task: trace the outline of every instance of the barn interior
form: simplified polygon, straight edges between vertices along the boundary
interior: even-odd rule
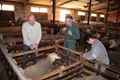
[[[58,55],[62,56],[66,56],[66,57],[71,60],[65,61],[66,67],[62,69],[59,69],[41,77],[35,80],[47,79],[49,80],[97,80],[97,77],[96,79],[76,79],[76,75],[79,78],[84,75],[77,75],[82,73],[83,74],[87,76],[91,75],[86,72],[90,71],[94,72],[93,68],[88,67],[92,66],[94,62],[92,61],[88,61],[89,63],[84,64],[84,68],[85,68],[89,71],[85,71],[81,72],[82,70],[83,65],[80,63],[84,63],[84,60],[81,59],[83,54],[87,52],[86,51],[91,49],[91,46],[85,43],[84,41],[84,37],[86,33],[91,33],[99,40],[103,43],[107,51],[110,61],[110,62],[109,66],[102,64],[100,65],[105,66],[106,66],[107,70],[106,74],[102,73],[99,70],[101,69],[95,70],[96,74],[102,75],[102,76],[107,79],[100,79],[103,80],[119,80],[120,78],[120,63],[119,59],[120,55],[120,7],[120,1],[118,0],[0,0],[0,76],[1,80],[30,80],[28,79],[20,78],[22,74],[20,73],[16,73],[17,68],[14,67],[11,62],[17,63],[18,67],[23,62],[25,61],[21,60],[21,56],[25,54],[31,54],[31,52],[38,52],[37,57],[38,61],[47,56],[46,53],[54,52],[54,51],[59,54]],[[22,27],[23,23],[28,20],[28,15],[33,14],[38,22],[41,24],[42,32],[42,38],[39,44],[39,48],[37,51],[33,50],[27,52],[23,52],[23,44]],[[77,40],[77,45],[76,43],[77,49],[74,51],[70,50],[67,48],[63,47],[64,37],[64,35],[59,33],[64,26],[65,28],[65,17],[69,15],[73,16],[74,24],[78,26],[80,33],[80,38],[81,39]],[[67,55],[62,54],[62,50],[64,50],[64,49],[74,53],[78,55],[78,59],[74,59]],[[59,62],[63,60],[59,60],[54,63],[53,69],[56,68],[62,64]],[[59,73],[64,73],[65,75],[56,78],[56,76],[52,79],[48,79],[51,76],[61,74]],[[72,60],[76,62],[75,64],[69,64]],[[27,61],[28,62],[34,60],[30,57]],[[13,59],[16,61],[8,61],[11,60]],[[8,59],[9,56],[12,59]],[[30,64],[30,62],[28,66],[32,65]],[[43,53],[41,54],[38,53]],[[68,69],[73,69],[71,70]],[[81,71],[79,72],[76,71]],[[113,77],[110,76],[112,75]],[[70,76],[68,77],[65,76]]]

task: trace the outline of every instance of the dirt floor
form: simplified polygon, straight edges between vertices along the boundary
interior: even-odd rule
[[[8,78],[4,67],[2,62],[1,61],[0,59],[0,80],[8,80]]]

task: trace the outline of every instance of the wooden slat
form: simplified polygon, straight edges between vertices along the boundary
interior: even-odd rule
[[[82,70],[82,74],[87,76],[92,75],[90,73],[83,71]]]
[[[95,72],[95,69],[92,67],[87,66],[89,65],[84,65],[84,68],[90,71]]]
[[[8,27],[0,27],[0,33],[6,34],[9,33],[16,33],[21,32],[22,28],[23,27],[19,26],[14,27],[10,26]]]
[[[69,76],[71,77],[69,77],[64,80],[70,80],[76,77],[81,75],[81,72],[77,72],[79,73],[74,73],[76,74]]]
[[[14,43],[19,42],[23,42],[23,38],[11,38],[7,39],[3,39],[2,42],[5,43]]]
[[[69,56],[70,59],[74,61],[80,61],[76,59]],[[66,57],[67,57],[67,55],[62,53],[59,53],[62,55]]]
[[[116,78],[104,73],[101,73],[101,75],[109,80],[118,80],[120,79]]]
[[[75,73],[80,72],[81,74],[80,70],[83,71],[81,70],[83,67],[78,66],[81,67],[75,70],[71,71],[64,75],[55,79],[56,80],[60,80],[69,76],[74,74]]]
[[[26,60],[27,61],[21,60],[17,60],[17,63],[18,65],[24,62],[29,62],[34,60],[35,59],[39,59],[47,57],[47,55],[40,55],[42,56],[38,56],[34,58],[31,57]]]
[[[48,78],[61,72],[61,71],[65,71],[69,69],[78,65],[82,64],[82,61],[79,61],[73,64],[71,64],[62,69],[58,69],[51,72],[36,79],[36,80],[40,80]]]
[[[60,38],[62,39],[57,39],[55,40],[55,44],[61,43],[64,42],[64,38]]]
[[[27,51],[14,54],[12,54],[12,57],[23,56],[21,55],[29,54],[33,54],[31,53],[42,51],[52,49],[56,47],[54,46],[46,46],[48,47],[39,48],[36,50],[31,50]]]
[[[78,55],[82,55],[81,56],[83,55],[82,52],[80,52],[67,48],[62,46],[58,44],[55,45],[58,46],[58,47],[68,51]]]
[[[98,64],[99,64],[103,67],[108,68],[106,69],[115,73],[120,74],[120,71],[117,69],[112,67],[112,66],[104,64],[105,63],[100,63],[97,61],[95,61],[85,60],[93,64],[97,63]]]

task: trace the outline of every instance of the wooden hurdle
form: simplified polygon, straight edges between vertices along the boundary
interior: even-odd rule
[[[4,44],[8,42],[6,41],[1,41],[0,45],[1,55],[1,59],[5,66],[9,76],[10,79],[11,77],[11,80],[29,80],[29,78],[28,78],[24,75],[25,74],[21,72],[18,66],[19,65],[24,62],[26,62],[20,59],[16,59],[26,54],[31,54],[35,52],[39,53],[38,54],[36,57],[37,60],[39,60],[43,58],[45,58],[47,53],[55,52],[60,56],[64,56],[68,59],[66,60],[60,60],[54,63],[57,63],[55,64],[54,64],[56,69],[54,69],[49,73],[44,75],[37,78],[36,80],[44,80],[46,79],[51,80],[49,79],[56,80],[62,80],[60,79],[68,80],[78,77],[78,76],[81,77],[92,75],[93,71],[95,73],[98,75],[101,75],[109,80],[119,80],[120,78],[120,71],[110,66],[104,64],[92,61],[88,61],[83,59],[82,54],[81,52],[78,52],[74,50],[72,50],[68,48],[66,48],[58,44],[50,46],[43,47],[39,48],[36,50],[32,50],[24,52],[20,52],[12,54],[8,55],[10,54],[6,51],[6,48]],[[100,69],[102,66],[106,67],[106,70],[115,74],[115,76],[110,75],[106,73],[101,72]],[[66,50],[68,53],[71,52],[77,55],[77,58],[72,58],[74,57],[69,56],[69,54],[65,54],[61,51],[63,50]],[[96,70],[92,67],[84,63],[88,62],[89,62],[89,63],[94,65],[96,63],[99,65],[98,69]],[[67,64],[63,66],[65,67],[64,68],[60,68],[61,64],[62,65],[61,61],[62,61]],[[33,60],[32,58],[31,58],[26,61],[29,62]],[[92,73],[87,72],[86,70],[91,71]],[[62,76],[59,76],[59,74],[60,74],[63,73]],[[14,40],[11,40],[11,42],[14,42]],[[73,61],[74,61],[74,63],[70,63]],[[16,64],[15,62],[16,60]],[[19,42],[19,39],[18,40]],[[17,40],[16,41],[17,43]],[[44,54],[41,54],[42,53]]]

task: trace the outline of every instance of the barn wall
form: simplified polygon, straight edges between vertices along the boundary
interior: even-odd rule
[[[75,10],[68,9],[58,8],[56,8],[56,16],[55,16],[57,21],[61,20],[60,19],[60,11],[61,9],[64,10],[68,10],[72,13],[70,15],[74,18],[76,18],[74,14],[75,14]],[[52,20],[53,19],[52,8],[53,7],[49,7],[48,10],[48,20]]]
[[[113,12],[115,13],[109,13],[108,17],[108,21],[111,22],[116,22],[117,14],[117,12]],[[119,15],[118,22],[120,22],[120,12]]]
[[[29,14],[31,14],[31,9],[30,11],[31,7],[32,6],[34,5],[27,5],[23,6],[19,4],[16,4],[15,7],[15,20],[19,20],[17,19],[21,17],[23,21],[24,19],[24,21],[27,20]],[[52,20],[53,19],[52,8],[53,7],[47,7],[48,9],[48,20]],[[60,18],[60,9],[62,8],[57,8],[56,11],[56,20],[58,20],[59,22]],[[72,15],[74,19],[75,17],[76,18],[74,14],[75,14],[75,10],[70,10],[71,13],[71,17]],[[45,7],[43,6],[36,6],[39,7]],[[69,10],[70,9],[63,9],[65,10]],[[75,19],[75,20],[76,20],[77,19]]]
[[[15,14],[15,20],[18,20],[21,16],[22,20],[27,20],[29,14],[30,15],[31,14],[30,7],[30,5],[27,5],[23,6],[19,4],[16,4],[15,7],[15,12],[14,10]]]
[[[24,6],[23,4],[14,4],[15,5],[15,11],[14,11],[14,14],[15,14],[15,19],[17,21],[20,17],[23,21],[26,21],[28,19],[29,14],[31,14],[31,6],[33,6],[33,7],[45,7],[48,8],[48,20],[52,20],[53,17],[53,14],[52,14],[52,7],[48,7],[48,6],[30,5],[30,4],[25,4]],[[71,15],[74,18],[74,21],[78,21],[78,15],[77,12],[78,12],[78,10],[73,10],[73,9],[58,8],[56,9],[56,19],[58,21],[60,20],[60,9],[64,9],[64,10],[70,10],[71,13]],[[87,20],[87,14],[85,15],[85,20]],[[6,4],[6,2],[0,2],[4,4]],[[98,17],[96,21],[99,21],[99,18]],[[13,4],[13,3],[7,3],[7,4]],[[113,17],[113,18],[115,18]],[[86,13],[87,13],[87,12]],[[111,20],[111,19],[110,19]],[[120,21],[120,20],[119,21]]]

